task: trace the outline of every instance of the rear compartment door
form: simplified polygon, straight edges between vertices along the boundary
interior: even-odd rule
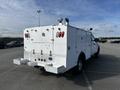
[[[37,30],[34,30],[36,31],[31,33],[32,35],[33,43],[38,43],[36,42],[41,43],[49,43],[49,44],[53,43],[54,36],[52,35],[54,35],[53,28],[41,28]]]
[[[50,61],[50,57],[51,59],[53,54],[54,40],[54,31],[53,27],[43,27],[45,28],[42,27],[32,32],[31,35],[32,37],[31,38],[32,42],[33,50],[35,50],[36,54],[35,56],[34,54],[35,58],[39,58],[46,61],[47,60],[48,62],[48,58]]]

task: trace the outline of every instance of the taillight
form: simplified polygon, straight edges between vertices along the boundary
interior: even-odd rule
[[[29,33],[25,33],[25,38],[30,38],[30,37]]]
[[[61,37],[61,32],[59,32],[59,37]]]
[[[64,37],[64,32],[61,32],[61,37]]]
[[[65,33],[63,32],[57,32],[56,35],[56,37],[60,37],[58,38],[62,37],[63,38]]]

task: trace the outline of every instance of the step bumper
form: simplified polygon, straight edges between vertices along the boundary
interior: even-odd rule
[[[56,66],[50,63],[47,63],[43,66],[40,67],[44,67],[44,69],[48,72],[56,74],[60,73],[64,73],[66,69],[63,65]],[[23,58],[16,58],[18,59],[13,59],[13,63],[17,65],[23,65],[34,66],[32,67],[37,66],[41,66],[36,62],[33,62]]]

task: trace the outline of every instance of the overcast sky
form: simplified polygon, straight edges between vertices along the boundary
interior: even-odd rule
[[[36,11],[39,9],[41,9],[41,24],[44,25],[51,25],[56,24],[57,19],[60,17],[68,17],[70,20],[70,24],[78,27],[87,29],[91,27],[95,28],[94,29],[93,32],[96,37],[107,36],[120,36],[120,0],[0,0],[0,36],[22,36],[22,34],[23,30],[27,27],[31,27],[39,25],[38,24],[38,16]]]

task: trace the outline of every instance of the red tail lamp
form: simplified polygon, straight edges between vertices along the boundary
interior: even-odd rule
[[[64,35],[64,32],[61,32],[61,36],[63,39]]]
[[[63,38],[65,33],[63,32],[57,32],[56,35],[56,37],[60,37],[58,38],[62,37]]]

